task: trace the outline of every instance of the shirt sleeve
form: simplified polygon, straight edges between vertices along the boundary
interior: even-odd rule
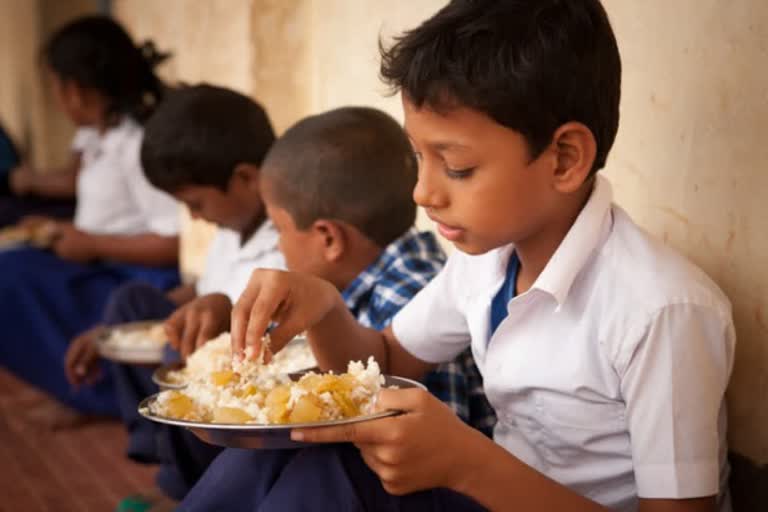
[[[71,144],[71,151],[75,153],[83,153],[89,145],[95,142],[98,138],[98,132],[94,128],[86,127],[77,128]]]
[[[464,264],[461,253],[456,252],[450,256],[444,269],[406,305],[396,314],[392,322],[393,331],[400,344],[411,354],[421,360],[430,363],[441,363],[450,361],[470,345],[471,338],[465,315],[461,307],[460,282]]]
[[[143,214],[148,231],[161,236],[178,236],[180,225],[180,210],[179,205],[175,199],[167,193],[152,186],[146,178],[142,169],[140,159],[141,135],[126,145],[125,162],[125,171],[131,190],[131,194]]]
[[[620,369],[622,393],[625,401],[638,494],[642,498],[687,498],[717,495],[720,487],[720,451],[725,431],[724,395],[732,368],[735,340],[734,328],[730,316],[709,307],[692,304],[675,304],[661,309],[650,321],[636,344],[632,344],[625,367]]]
[[[223,239],[226,235],[221,228],[217,228],[216,232],[210,243],[205,259],[204,269],[197,280],[195,285],[197,296],[201,296],[216,292],[214,275],[216,272],[216,268],[220,261],[220,256],[224,243]]]

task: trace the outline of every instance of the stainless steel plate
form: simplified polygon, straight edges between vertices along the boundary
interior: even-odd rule
[[[163,359],[163,349],[164,345],[159,345],[155,347],[133,347],[117,345],[109,342],[110,337],[114,331],[119,330],[125,332],[147,330],[153,327],[159,323],[158,321],[143,321],[141,322],[134,322],[113,326],[105,330],[98,339],[98,350],[100,355],[105,358],[119,363],[132,364],[139,364],[154,365],[161,364]]]
[[[175,362],[177,363],[167,364],[159,367],[152,373],[152,381],[162,390],[182,389],[187,386],[187,382],[179,382],[172,379],[168,376],[172,372],[182,370],[186,365],[182,362]]]
[[[358,423],[398,415],[401,411],[385,411],[374,414],[345,419],[310,423],[273,425],[255,424],[234,424],[195,422],[175,419],[156,415],[150,411],[150,406],[158,398],[156,393],[143,400],[139,405],[138,411],[144,417],[155,422],[187,428],[203,441],[215,445],[236,448],[263,449],[284,449],[301,447],[308,445],[290,440],[290,430],[297,428],[313,428]],[[406,378],[391,376],[385,376],[385,386],[390,387],[395,386],[401,389],[414,388],[427,389],[420,383]],[[305,372],[292,374],[292,378],[297,379]]]

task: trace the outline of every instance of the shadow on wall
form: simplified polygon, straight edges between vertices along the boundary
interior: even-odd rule
[[[729,457],[731,465],[730,487],[734,512],[755,512],[768,511],[768,465],[759,466],[747,458],[732,452]]]

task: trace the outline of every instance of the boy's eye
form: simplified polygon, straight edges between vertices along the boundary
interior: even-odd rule
[[[474,167],[462,169],[453,169],[446,167],[445,171],[448,177],[452,179],[465,179],[470,177],[476,168]]]

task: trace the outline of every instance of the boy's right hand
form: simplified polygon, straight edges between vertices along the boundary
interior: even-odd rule
[[[179,352],[184,360],[198,348],[213,338],[229,329],[232,307],[231,301],[226,295],[218,293],[201,296],[195,299],[176,310],[165,322],[165,329],[168,336],[170,345]]]
[[[330,283],[313,275],[265,269],[258,269],[253,272],[246,288],[232,311],[232,352],[241,358],[246,346],[252,346],[254,357],[261,353],[261,340],[272,321],[278,324],[270,332],[270,349],[273,353],[279,351],[296,335],[316,325],[327,316],[335,306],[339,297],[338,290]]]
[[[65,356],[65,372],[67,380],[73,387],[77,388],[84,383],[89,385],[94,383],[101,377],[101,371],[99,365],[99,355],[97,347],[98,338],[105,330],[104,326],[100,325],[86,331],[75,338],[70,344]]]

